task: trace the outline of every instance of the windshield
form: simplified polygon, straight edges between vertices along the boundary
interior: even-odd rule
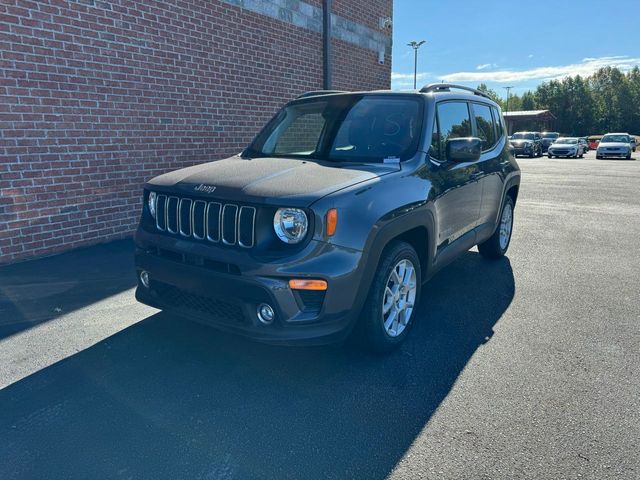
[[[551,132],[546,132],[542,134],[543,138],[550,139],[556,139],[559,137],[559,133]]]
[[[523,139],[532,140],[534,139],[534,135],[531,133],[515,133],[512,137],[513,140]]]
[[[600,142],[603,143],[629,143],[630,141],[628,136],[626,135],[607,135],[602,138]]]
[[[557,144],[576,144],[578,143],[578,139],[576,138],[559,138],[554,142]]]
[[[290,104],[283,108],[256,138],[244,155],[251,157],[296,157],[335,161],[377,163],[405,160],[413,156],[417,150],[421,129],[422,102],[417,98],[408,96],[340,95],[336,96],[316,98]]]

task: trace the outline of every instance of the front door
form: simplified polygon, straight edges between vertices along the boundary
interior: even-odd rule
[[[436,193],[434,204],[437,211],[438,225],[438,246],[450,244],[477,226],[480,212],[482,190],[479,180],[481,173],[477,162],[455,163],[446,158],[446,143],[448,139],[467,137],[472,137],[471,117],[468,103],[463,101],[447,101],[438,104],[430,152],[431,162],[436,165],[433,172],[433,186]]]

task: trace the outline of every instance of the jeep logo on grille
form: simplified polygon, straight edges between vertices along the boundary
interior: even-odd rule
[[[193,188],[195,191],[209,194],[213,193],[216,189],[216,186],[207,185],[203,184],[201,184]]]

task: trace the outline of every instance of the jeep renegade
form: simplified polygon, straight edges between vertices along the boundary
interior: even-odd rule
[[[501,258],[509,247],[521,173],[510,150],[500,107],[480,91],[450,84],[434,84],[415,92],[309,92],[284,106],[240,155],[156,176],[145,185],[142,217],[136,235],[137,300],[157,308],[164,309],[261,341],[282,344],[335,342],[352,334],[376,351],[389,351],[403,342],[414,323],[422,285],[444,266],[475,245],[485,258]]]

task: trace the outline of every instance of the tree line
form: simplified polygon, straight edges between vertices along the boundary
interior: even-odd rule
[[[625,74],[615,67],[603,67],[587,78],[579,75],[558,80],[553,80],[542,83],[533,91],[527,91],[520,95],[509,95],[508,111],[529,110],[549,110],[556,118],[553,128],[563,134],[575,136],[583,136],[616,132],[626,132],[640,136],[640,68],[635,67]],[[477,88],[484,91],[502,106],[503,112],[507,110],[507,102],[485,84],[481,84]]]

